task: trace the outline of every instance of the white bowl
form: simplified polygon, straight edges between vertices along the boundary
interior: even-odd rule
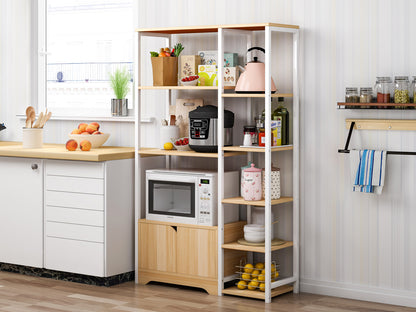
[[[180,81],[181,85],[186,86],[196,86],[198,82],[198,78],[195,79],[191,81],[182,81],[183,77]]]
[[[248,224],[244,226],[244,238],[247,242],[256,243],[261,243],[265,241],[265,229],[263,225],[253,224]]]
[[[86,134],[69,134],[68,137],[77,141],[78,145],[84,140],[87,140],[91,142],[92,148],[97,148],[101,146],[106,142],[110,135],[109,133],[103,133],[101,134],[90,134],[92,135]]]
[[[171,141],[175,148],[179,151],[191,151],[191,148],[189,147],[189,143],[186,145],[177,145],[174,143],[178,140],[186,138],[184,136],[183,138],[179,138],[174,140],[175,139],[171,139]]]

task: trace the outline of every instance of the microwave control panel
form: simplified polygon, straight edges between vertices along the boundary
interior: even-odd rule
[[[213,217],[217,217],[212,215],[214,202],[212,188],[212,184],[210,179],[200,179],[198,186],[199,201],[198,224],[203,225],[211,225]]]

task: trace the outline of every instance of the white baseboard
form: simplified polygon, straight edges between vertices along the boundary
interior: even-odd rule
[[[300,279],[300,291],[310,293],[359,300],[375,302],[387,304],[411,307],[416,307],[416,292],[401,290],[372,287],[368,287],[352,284],[347,284],[335,282],[326,282],[307,279]]]

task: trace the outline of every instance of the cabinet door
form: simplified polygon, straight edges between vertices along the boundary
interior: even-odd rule
[[[178,227],[177,236],[177,249],[178,251],[176,259],[177,263],[177,272],[185,275],[189,275],[210,278],[217,278],[217,247],[218,249],[217,240],[217,231],[213,229],[202,229],[186,227]]]
[[[176,271],[176,253],[177,243],[175,227],[166,225],[139,222],[138,239],[138,263],[140,269],[152,270],[175,273]]]
[[[43,203],[43,161],[36,159],[0,157],[0,176],[2,181],[0,189],[0,262],[4,262],[35,267],[43,267],[43,215],[42,211]]]

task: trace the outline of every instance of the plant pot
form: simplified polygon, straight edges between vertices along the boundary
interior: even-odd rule
[[[127,116],[128,114],[128,100],[126,99],[112,99],[111,102],[111,110],[112,116]]]

